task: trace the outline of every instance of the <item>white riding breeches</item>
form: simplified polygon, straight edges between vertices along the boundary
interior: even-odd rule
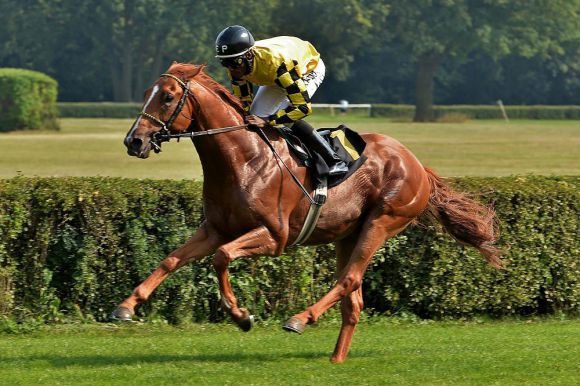
[[[285,90],[278,86],[260,86],[254,97],[250,110],[250,114],[262,117],[267,117],[282,109],[288,107],[291,103]],[[324,79],[325,75],[325,66],[321,58],[319,60],[317,67],[303,77],[309,97],[312,98],[312,97]]]

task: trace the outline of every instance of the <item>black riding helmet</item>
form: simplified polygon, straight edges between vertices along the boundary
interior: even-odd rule
[[[216,57],[222,59],[238,57],[246,53],[254,46],[255,40],[251,33],[243,26],[236,25],[232,26],[229,26],[219,33],[216,40]]]

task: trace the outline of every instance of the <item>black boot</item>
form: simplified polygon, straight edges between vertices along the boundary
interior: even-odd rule
[[[322,156],[329,168],[329,174],[330,176],[342,174],[347,172],[348,168],[346,164],[335,152],[332,148],[316,130],[308,123],[303,120],[299,120],[294,122],[291,128],[295,134],[309,146],[309,147]]]

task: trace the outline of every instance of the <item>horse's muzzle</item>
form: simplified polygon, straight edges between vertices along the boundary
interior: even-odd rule
[[[131,156],[135,156],[141,158],[147,158],[149,154],[149,147],[144,145],[143,140],[139,138],[133,137],[127,137],[124,142],[124,143],[127,148],[127,154]]]

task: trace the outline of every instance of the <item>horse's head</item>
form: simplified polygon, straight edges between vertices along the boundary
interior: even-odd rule
[[[160,146],[162,142],[169,140],[169,135],[186,131],[193,125],[193,105],[190,99],[189,79],[196,74],[187,74],[178,71],[180,65],[175,63],[149,88],[144,92],[144,104],[141,112],[126,136],[124,142],[129,155],[147,159],[152,148],[155,152],[160,152]]]

